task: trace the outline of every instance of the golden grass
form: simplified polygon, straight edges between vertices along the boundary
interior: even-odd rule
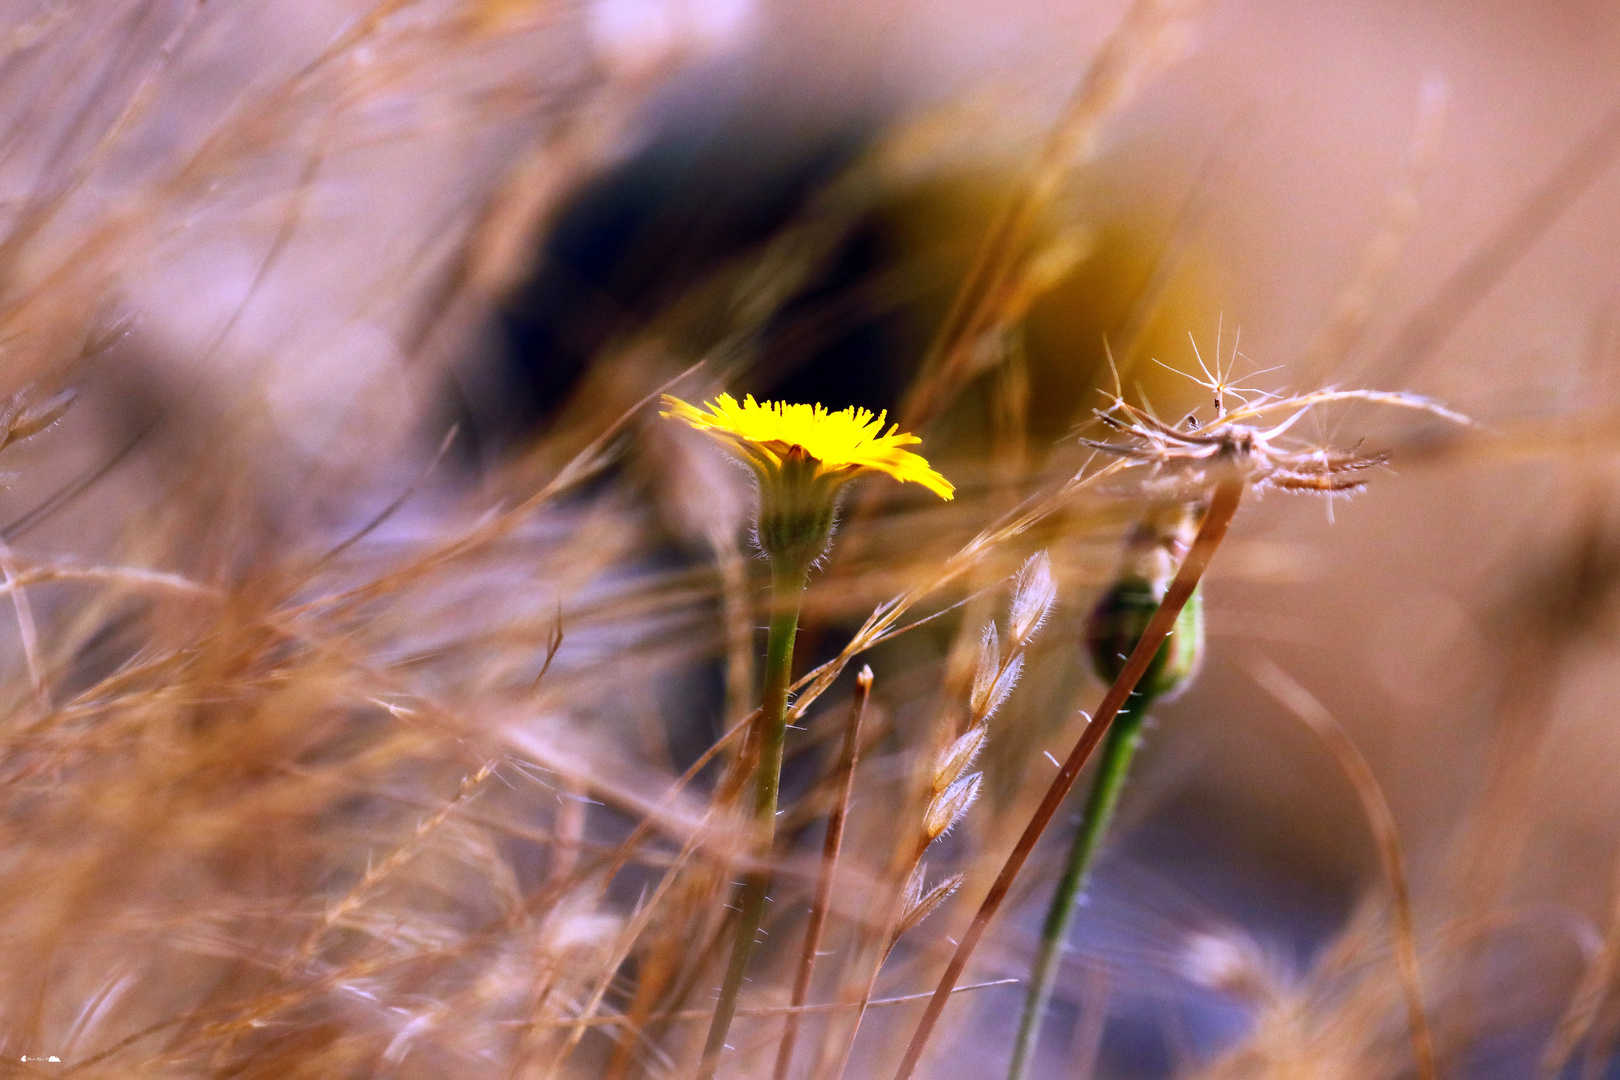
[[[1022,916],[1045,905],[1053,862],[1040,829],[1065,829],[1057,760],[1072,744],[1069,783],[1102,732],[1075,640],[1129,523],[1164,499],[1209,499],[1233,513],[1244,484],[1328,495],[1386,478],[1381,465],[1459,474],[1533,456],[1586,472],[1583,521],[1502,605],[1502,689],[1474,704],[1495,748],[1481,791],[1453,792],[1416,843],[1352,717],[1267,659],[1249,668],[1324,747],[1372,830],[1377,862],[1319,953],[1281,961],[1263,931],[1185,909],[1123,962],[1081,945],[1058,995],[1079,1014],[1065,1068],[1106,1076],[1109,1006],[1156,980],[1171,1009],[1236,1010],[1242,1022],[1164,1073],[1211,1080],[1463,1076],[1503,1041],[1534,1046],[1543,1076],[1601,1076],[1619,1031],[1620,926],[1604,834],[1588,899],[1555,910],[1533,901],[1536,765],[1559,737],[1564,678],[1606,630],[1617,572],[1608,468],[1618,428],[1599,406],[1558,423],[1491,416],[1483,427],[1415,396],[1341,386],[1207,412],[1235,387],[1220,362],[1194,383],[1146,363],[1186,238],[1174,236],[1126,310],[1106,313],[1122,369],[1041,354],[1031,328],[1089,260],[1133,266],[1067,198],[1106,127],[1177,51],[1189,6],[1137,0],[1024,166],[997,177],[995,213],[956,228],[949,303],[900,408],[959,495],[950,505],[865,479],[806,598],[775,849],[760,859],[745,814],[764,577],[747,538],[752,491],[705,446],[655,420],[661,392],[701,397],[749,382],[787,304],[816,281],[854,229],[918,186],[975,173],[947,149],[951,113],[882,136],[778,231],[609,343],[548,427],[474,479],[456,460],[435,396],[520,278],[563,198],[606,163],[660,78],[706,46],[676,36],[662,53],[619,55],[578,8],[504,0],[271,8],[122,1],[42,5],[3,38],[0,277],[7,468],[15,471],[0,548],[0,1076],[682,1078],[696,1070],[742,877],[768,872],[772,896],[720,1076],[798,1078],[983,1075],[1003,1070],[1033,937]],[[1375,236],[1305,360],[1323,384],[1389,366],[1363,345],[1372,298],[1408,234],[1441,112],[1427,102]],[[1395,337],[1425,355],[1614,155],[1608,120]],[[1216,640],[1205,681],[1165,740],[1220,709],[1235,651]],[[1214,582],[1262,576],[1274,549],[1240,519]],[[1385,444],[1358,450],[1356,428],[1381,404],[1405,408]],[[1084,435],[1042,444],[1031,412],[1077,411]],[[1177,894],[1148,880],[1129,900],[1139,930]],[[1317,444],[1287,425],[1309,410],[1343,425]],[[1571,925],[1581,952],[1552,945],[1509,946]],[[940,972],[933,1038],[911,1041]],[[1073,399],[1031,402],[1035,385],[1080,385]],[[1181,600],[1214,554],[1201,545]]]

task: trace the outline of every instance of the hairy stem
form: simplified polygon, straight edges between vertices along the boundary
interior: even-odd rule
[[[1052,783],[961,940],[915,1030],[894,1079],[909,1080],[958,979],[1025,862],[1083,768],[1153,660],[1225,536],[1241,500],[1245,484],[1241,477],[1231,476],[1217,483],[1209,509],[1186,557],[1134,650]]]
[[[1008,1080],[1027,1080],[1062,955],[1096,854],[1108,829],[1133,757],[1140,742],[1142,725],[1152,698],[1146,693],[1132,694],[1109,730],[1081,823],[1076,833],[1044,923],[1026,997]]]
[[[785,715],[795,639],[806,576],[804,566],[782,566],[783,560],[773,560],[772,611],[768,635],[763,702],[754,738],[760,754],[755,787],[756,853],[762,864],[768,860],[774,838],[785,731]],[[712,1080],[718,1067],[763,916],[770,882],[769,873],[762,867],[747,874],[739,900],[740,914],[731,956],[714,1012],[698,1074],[699,1080]]]

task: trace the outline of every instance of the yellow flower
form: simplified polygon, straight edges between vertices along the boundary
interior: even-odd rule
[[[916,436],[899,432],[897,424],[882,432],[886,414],[853,407],[831,413],[821,405],[756,402],[750,394],[740,404],[731,395],[723,393],[704,410],[665,394],[663,416],[680,420],[715,437],[744,456],[765,478],[777,472],[792,459],[810,458],[816,478],[841,482],[864,472],[882,472],[902,482],[916,482],[948,501],[954,497],[954,486],[919,455],[903,448],[922,441]]]

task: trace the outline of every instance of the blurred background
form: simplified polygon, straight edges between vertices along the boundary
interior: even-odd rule
[[[342,925],[381,858],[449,798],[470,761],[520,756],[548,781],[489,786],[479,857],[423,857],[377,906],[472,940],[562,879],[594,844],[608,850],[752,699],[746,485],[714,455],[637,414],[594,459],[593,439],[670,379],[691,400],[721,391],[890,410],[964,494],[946,509],[886,489],[853,507],[811,605],[800,668],[834,657],[876,603],[919,580],[999,513],[1073,474],[1114,353],[1131,399],[1210,420],[1210,395],[1182,375],[1218,358],[1249,388],[1408,390],[1469,415],[1475,430],[1361,405],[1302,423],[1304,437],[1393,452],[1357,497],[1252,496],[1205,586],[1210,643],[1196,686],[1159,710],[1072,941],[1035,1074],[1054,1077],[1416,1077],[1390,962],[1388,890],[1362,798],[1332,753],[1253,677],[1267,657],[1317,698],[1364,754],[1400,831],[1442,1076],[1605,1076],[1620,1022],[1620,797],[1613,592],[1620,561],[1613,467],[1620,354],[1620,11],[1605,3],[1044,2],[685,0],[288,0],[237,6],[181,0],[4,0],[0,22],[0,390],[79,393],[64,421],[6,454],[4,571],[19,617],[0,628],[9,707],[6,885],[14,982],[0,1005],[0,1050],[160,1075],[681,1075],[652,1052],[628,1065],[603,1031],[511,1050],[513,1010],[563,1008],[521,976],[529,957],[580,948],[613,973],[603,1008],[631,1009],[654,964],[617,940],[653,873],[641,867],[464,978],[484,1027],[447,1034],[445,973],[337,976],[361,944],[319,942],[303,920]],[[987,757],[990,793],[943,855],[970,883],[885,970],[883,993],[923,992],[1049,775],[1101,690],[1078,661],[1079,626],[1115,570],[1129,499],[1068,509],[970,582],[987,590],[1038,545],[1053,553],[1061,599]],[[986,595],[871,654],[884,724],[862,795],[881,807],[961,678],[962,646],[1006,601]],[[1035,190],[1024,287],[947,395],[920,396],[936,338],[990,230]],[[952,1005],[926,1075],[1000,1075],[1022,989],[1000,985]],[[1067,832],[1054,830],[969,973],[977,981],[1023,975]],[[259,1044],[210,1013],[241,984],[309,992],[276,1021],[321,1037]],[[219,610],[131,598],[151,582],[58,586],[42,568],[116,565],[169,575],[228,597]],[[873,1011],[850,1075],[887,1076],[917,1006]],[[819,736],[790,763],[789,790],[805,795],[829,752]],[[105,1062],[90,1055],[173,1015],[193,1018]],[[245,823],[286,812],[289,834],[256,855]],[[851,824],[853,860],[888,843],[881,815]],[[543,507],[531,502],[584,449],[591,469]],[[813,857],[821,835],[809,811],[783,858]],[[353,735],[432,711],[443,715],[406,735]],[[135,848],[114,818],[158,814]],[[67,835],[79,877],[55,887]],[[824,706],[830,732],[849,692],[841,681]],[[90,715],[113,700],[116,731]]]

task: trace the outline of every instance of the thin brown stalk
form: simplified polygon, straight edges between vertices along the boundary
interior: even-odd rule
[[[855,1011],[848,1034],[844,1039],[837,1069],[833,1074],[836,1080],[844,1080],[853,1054],[854,1047],[867,1011],[874,1000],[877,982],[888,959],[901,935],[899,929],[904,912],[904,902],[896,888],[887,914],[882,924],[881,932],[876,938],[877,949],[860,996],[854,1003]],[[895,883],[905,881],[917,868],[928,845],[926,841],[911,850],[910,861],[897,867],[900,871]],[[865,949],[858,947],[857,954],[865,953]]]
[[[720,809],[712,806],[702,822],[685,844],[650,896],[641,903],[620,934],[610,962],[604,965],[585,1006],[574,1020],[564,1045],[552,1056],[545,1077],[557,1077],[588,1029],[588,1022],[596,1012],[611,986],[615,974],[650,923],[655,912],[673,887],[684,867],[705,840],[709,826]]]
[[[736,1016],[767,1018],[781,1015],[798,1016],[833,1012],[855,1008],[856,1002],[833,1001],[824,1003],[789,1006],[766,1006],[738,1007]],[[564,1026],[580,1023],[590,1027],[612,1026],[628,1022],[628,1017],[609,1014],[599,1014],[584,1019],[560,1018],[544,1023],[550,1026]],[[651,1015],[648,1020],[671,1022],[689,1022],[707,1020],[712,1016],[712,1009],[684,1010]],[[875,999],[868,1003],[868,1007],[881,1007],[918,1001],[931,996],[931,991]],[[1014,984],[1019,981],[1014,978],[1004,978],[958,986],[953,991],[959,993]]]
[[[1538,1068],[1537,1080],[1556,1080],[1578,1047],[1595,1029],[1604,1004],[1610,1000],[1620,980],[1620,863],[1617,863],[1611,893],[1611,908],[1608,928],[1601,946],[1587,967],[1554,1031]]]
[[[685,789],[719,753],[737,739],[743,737],[758,717],[760,710],[756,709],[735,723],[679,777],[657,806],[661,810],[670,808],[681,791]],[[638,846],[657,826],[657,813],[647,813],[619,847],[619,852],[602,877],[601,893],[605,894],[607,888],[620,869],[630,860]]]
[[[785,1080],[790,1067],[798,1032],[799,1013],[807,999],[827,917],[859,752],[862,721],[873,682],[873,673],[868,665],[857,676],[856,687],[845,732],[838,772],[841,782],[837,799],[827,824],[821,865],[791,999],[792,1011],[787,1016],[775,1066],[774,1080]]]
[[[317,562],[317,568],[327,564],[365,538],[386,522],[414,497],[422,486],[443,461],[460,432],[460,424],[452,424],[443,437],[435,453],[428,463],[388,504],[361,527],[329,550]]]
[[[1328,749],[1356,791],[1373,832],[1381,864],[1391,891],[1394,928],[1394,948],[1420,1080],[1434,1080],[1437,1074],[1434,1042],[1423,1004],[1416,940],[1403,848],[1392,811],[1365,756],[1320,701],[1274,662],[1256,655],[1248,661],[1249,672],[1260,687],[1297,716]]]
[[[496,763],[490,760],[474,773],[464,777],[455,795],[433,815],[419,822],[409,837],[380,863],[369,865],[365,874],[338,902],[329,908],[320,924],[309,933],[282,966],[283,973],[291,972],[314,955],[315,950],[326,933],[362,905],[380,882],[391,875],[418,853],[426,839],[450,818],[452,813],[474,793],[494,771]]]
[[[1224,538],[1240,504],[1246,481],[1240,476],[1227,476],[1216,484],[1211,502],[1192,546],[1137,645],[1047,791],[955,951],[913,1035],[894,1077],[905,1080],[912,1076],[952,990],[1035,845],[1061,805],[1082,770],[1161,646]]]
[[[33,690],[41,706],[48,712],[53,706],[39,651],[37,630],[28,597],[18,578],[18,571],[9,547],[0,540],[0,572],[3,572],[5,587],[11,594],[25,660]]]

